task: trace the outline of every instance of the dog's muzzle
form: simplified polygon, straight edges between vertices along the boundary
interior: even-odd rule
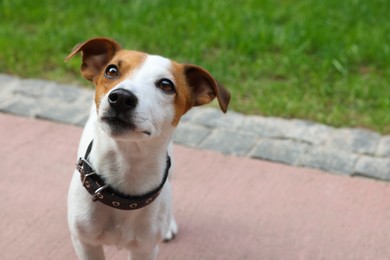
[[[121,134],[129,130],[134,130],[136,127],[133,121],[133,112],[136,107],[138,103],[138,99],[135,94],[128,90],[121,88],[119,88],[112,91],[108,96],[108,100],[109,106],[108,108],[101,117],[102,121],[108,124],[111,130],[111,134],[116,135]]]

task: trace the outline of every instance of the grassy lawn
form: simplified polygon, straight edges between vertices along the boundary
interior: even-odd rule
[[[91,0],[87,1],[71,0],[65,1],[43,0],[0,0],[0,72],[18,75],[24,77],[44,78],[58,81],[89,85],[79,74],[79,58],[66,64],[62,61],[75,44],[96,36],[106,36],[114,38],[125,47],[163,55],[182,62],[189,62],[205,67],[233,93],[232,109],[249,114],[307,119],[337,126],[363,127],[390,134],[390,2],[386,0],[329,0],[325,1],[311,0],[247,0],[243,1],[223,0]]]

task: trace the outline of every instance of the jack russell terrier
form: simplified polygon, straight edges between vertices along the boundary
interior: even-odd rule
[[[104,259],[103,245],[113,245],[130,250],[130,259],[157,259],[159,241],[168,241],[175,236],[178,230],[172,211],[171,187],[168,176],[171,170],[171,151],[172,135],[182,116],[191,108],[209,103],[216,97],[222,111],[226,113],[231,94],[223,87],[205,70],[197,66],[178,63],[163,57],[124,49],[114,40],[107,38],[93,38],[75,47],[65,60],[69,60],[78,53],[82,53],[81,73],[85,78],[93,83],[96,89],[93,103],[90,110],[90,115],[85,127],[79,144],[77,168],[71,181],[68,197],[68,221],[74,247],[79,259]]]

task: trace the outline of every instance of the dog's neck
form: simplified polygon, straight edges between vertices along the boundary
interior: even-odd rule
[[[101,130],[97,130],[96,137],[90,156],[90,160],[97,173],[102,176],[106,183],[115,189],[125,194],[132,195],[140,195],[149,191],[157,187],[162,181],[166,165],[167,153],[170,142],[170,138],[160,136],[138,141],[128,140],[117,140],[110,137]]]

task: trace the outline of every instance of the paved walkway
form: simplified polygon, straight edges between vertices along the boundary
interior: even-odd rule
[[[225,115],[213,108],[194,109],[182,120],[174,138],[175,143],[194,148],[218,151],[222,153],[274,161],[290,165],[321,169],[333,173],[352,176],[363,176],[383,180],[390,180],[390,136],[382,136],[375,132],[361,129],[335,128],[320,124],[301,120],[288,120],[257,116],[246,116],[231,111]],[[93,95],[93,90],[48,81],[31,79],[22,79],[0,74],[0,111],[31,117],[47,119],[82,126],[88,115],[90,101]]]
[[[390,260],[390,183],[362,178],[354,178],[329,174],[323,171],[280,164],[245,157],[227,156],[211,151],[194,149],[174,145],[175,171],[173,178],[175,214],[180,228],[179,234],[173,242],[161,245],[159,259],[166,260],[239,260],[243,259],[258,260]],[[66,199],[67,191],[76,158],[76,149],[82,129],[75,126],[0,113],[0,189],[1,193],[0,228],[0,260],[29,259],[50,259],[63,260],[76,259],[71,244],[66,221]],[[107,248],[107,259],[126,259],[126,253],[112,248]]]

